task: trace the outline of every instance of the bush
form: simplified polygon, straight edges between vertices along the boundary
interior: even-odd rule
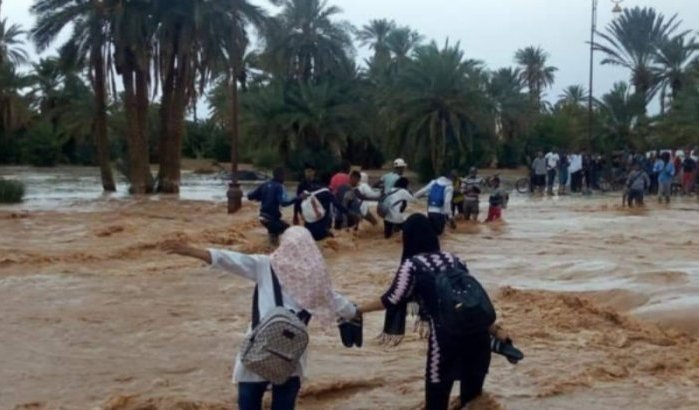
[[[255,167],[259,169],[268,170],[272,170],[277,167],[281,165],[281,160],[277,149],[273,148],[262,148],[251,153],[252,157],[252,162]]]
[[[23,183],[19,181],[9,180],[5,180],[0,177],[0,203],[18,203],[22,202],[25,192],[25,187]]]
[[[23,145],[23,157],[26,162],[34,166],[49,167],[57,165],[61,156],[61,146],[59,142],[57,134],[55,133],[51,124],[43,122],[30,129]]]
[[[213,134],[207,145],[205,152],[205,157],[208,158],[213,159],[219,162],[228,162],[231,158],[231,145],[230,136],[222,131],[220,131]],[[239,159],[243,160],[242,155]]]

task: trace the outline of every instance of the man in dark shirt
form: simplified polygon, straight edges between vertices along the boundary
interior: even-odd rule
[[[305,192],[310,193],[326,188],[317,178],[317,169],[312,164],[306,164],[304,171],[304,179],[298,184],[296,196],[301,197]],[[301,210],[300,201],[297,201],[294,207],[294,214],[293,221],[294,225],[299,225],[301,221]]]
[[[682,182],[684,195],[688,195],[694,191],[695,177],[695,173],[697,169],[697,163],[695,159],[689,154],[691,152],[687,149],[687,154],[685,158],[682,163],[683,175]]]
[[[252,192],[248,194],[248,200],[261,203],[259,220],[268,231],[270,241],[273,245],[278,243],[279,236],[290,226],[282,218],[281,207],[287,207],[297,202],[297,198],[290,198],[283,184],[285,179],[285,172],[283,168],[277,168],[274,171],[272,180],[266,182],[259,186]]]

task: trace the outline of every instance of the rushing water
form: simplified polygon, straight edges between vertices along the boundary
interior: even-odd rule
[[[94,204],[94,200],[104,200],[123,199],[128,197],[128,183],[121,175],[117,183],[117,193],[103,193],[98,169],[90,167],[66,167],[44,168],[22,167],[0,167],[0,177],[19,180],[25,183],[26,189],[26,195],[22,209],[38,210],[69,208],[73,210],[80,210],[81,206],[88,207]],[[221,202],[226,200],[227,180],[218,174],[199,174],[189,171],[183,171],[179,198],[186,200],[196,200]],[[172,195],[154,195],[149,198],[155,200],[172,197]],[[254,184],[250,183],[242,186],[244,190],[250,189]]]
[[[0,176],[22,180],[28,188],[25,203],[0,208],[0,364],[0,408],[35,409],[71,409],[102,408],[113,410],[192,408],[197,410],[231,408],[230,362],[248,325],[251,284],[232,275],[217,274],[193,261],[167,255],[159,250],[164,241],[175,239],[202,246],[230,247],[250,253],[268,252],[255,205],[245,204],[239,215],[225,215],[226,181],[216,176],[184,172],[180,201],[174,195],[131,198],[121,180],[116,194],[103,195],[96,168],[52,168],[0,167]],[[503,406],[512,409],[610,410],[619,408],[695,410],[699,404],[699,343],[692,339],[617,316],[618,311],[699,336],[699,219],[697,198],[681,198],[666,208],[650,198],[645,211],[620,208],[620,198],[611,194],[546,198],[513,195],[502,224],[462,224],[443,238],[444,248],[464,258],[473,274],[491,290],[502,321],[529,356],[515,368],[495,357],[486,387]],[[424,343],[411,334],[399,348],[387,351],[372,340],[381,328],[382,315],[367,315],[364,349],[342,350],[335,329],[313,327],[310,380],[299,407],[305,410],[392,408],[411,410],[419,408],[423,389]],[[400,258],[400,239],[384,241],[381,227],[362,227],[359,233],[343,232],[321,245],[336,287],[356,302],[382,294]],[[603,305],[598,309],[577,298],[582,294]],[[196,407],[194,403],[227,403],[223,406]],[[162,398],[162,405],[149,402],[151,397]],[[411,210],[424,211],[424,204],[416,204]],[[476,409],[502,409],[496,405]],[[101,406],[111,396],[110,406]]]

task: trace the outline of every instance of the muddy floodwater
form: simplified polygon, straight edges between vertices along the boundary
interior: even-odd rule
[[[268,252],[255,205],[246,203],[239,215],[225,215],[225,180],[186,173],[181,197],[129,198],[124,192],[103,197],[92,169],[62,168],[50,171],[0,167],[0,175],[24,180],[29,186],[25,204],[0,207],[0,409],[133,410],[179,409],[184,410],[235,409],[236,391],[230,380],[233,360],[249,320],[253,284],[194,261],[164,254],[159,247],[168,240],[184,240],[201,247],[219,247],[251,252]],[[495,355],[486,385],[487,393],[475,409],[699,410],[699,201],[695,198],[679,199],[668,207],[651,200],[644,211],[621,209],[619,197],[598,195],[540,199],[515,195],[504,213],[505,223],[494,225],[462,225],[445,236],[444,247],[465,259],[473,273],[490,289],[501,320],[527,356],[517,367]],[[310,410],[351,409],[421,409],[426,343],[410,332],[401,346],[389,349],[379,346],[373,337],[381,331],[383,315],[373,314],[365,318],[365,348],[344,349],[336,328],[324,329],[317,323],[311,323],[310,371],[297,407]],[[392,278],[400,256],[400,239],[384,241],[381,227],[364,226],[358,234],[344,232],[322,244],[336,288],[357,301],[380,295]]]

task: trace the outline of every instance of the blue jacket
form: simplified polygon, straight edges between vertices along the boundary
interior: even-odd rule
[[[658,175],[658,183],[668,183],[672,182],[674,176],[676,171],[673,163],[669,161],[666,165],[664,162],[660,161],[655,164],[654,170]]]
[[[272,219],[281,219],[282,215],[280,209],[282,207],[286,207],[292,205],[296,202],[296,198],[290,198],[283,184],[275,180],[271,180],[260,185],[252,192],[248,194],[248,199],[251,201],[261,202],[260,215]]]

